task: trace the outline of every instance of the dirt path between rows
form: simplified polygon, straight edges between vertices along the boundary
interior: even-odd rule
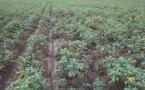
[[[51,30],[49,33],[49,36],[48,36],[50,44],[49,49],[48,56],[45,60],[44,67],[45,73],[45,77],[48,83],[48,87],[49,85],[50,90],[59,90],[58,86],[56,82],[57,78],[56,71],[57,61],[58,51],[60,44],[60,40],[58,39],[53,39],[52,32]]]

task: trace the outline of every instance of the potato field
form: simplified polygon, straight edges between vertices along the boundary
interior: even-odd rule
[[[145,0],[0,0],[0,90],[145,90]]]

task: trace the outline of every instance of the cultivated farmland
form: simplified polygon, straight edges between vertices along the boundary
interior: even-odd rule
[[[0,90],[145,90],[145,0],[0,0]]]

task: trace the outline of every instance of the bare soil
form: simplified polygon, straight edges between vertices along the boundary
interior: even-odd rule
[[[45,61],[44,66],[44,68],[45,72],[44,72],[46,80],[47,80],[48,84],[51,89],[52,90],[59,90],[58,87],[58,86],[56,82],[57,77],[56,72],[56,67],[54,67],[58,65],[56,65],[57,63],[57,59],[58,51],[60,44],[60,40],[58,39],[54,39],[52,36],[52,31],[49,32],[49,37],[48,35],[50,44],[49,49],[51,51],[48,52],[48,56],[49,57],[45,58],[44,63]]]

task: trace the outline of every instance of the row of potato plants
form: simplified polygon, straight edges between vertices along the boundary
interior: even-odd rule
[[[45,79],[44,78],[44,73],[43,61],[46,57],[45,56],[42,60],[39,56],[40,56],[39,53],[46,55],[49,51],[48,46],[49,48],[49,41],[48,43],[47,38],[44,34],[44,32],[46,28],[47,19],[46,21],[48,14],[48,5],[44,5],[43,8],[44,11],[42,13],[40,10],[39,14],[40,18],[38,25],[37,23],[37,31],[32,35],[30,37],[27,41],[27,44],[26,49],[24,55],[20,56],[18,60],[18,62],[20,65],[20,69],[18,73],[18,77],[10,83],[10,85],[5,89],[8,90],[12,90],[10,89],[17,90],[49,90],[48,85]]]

